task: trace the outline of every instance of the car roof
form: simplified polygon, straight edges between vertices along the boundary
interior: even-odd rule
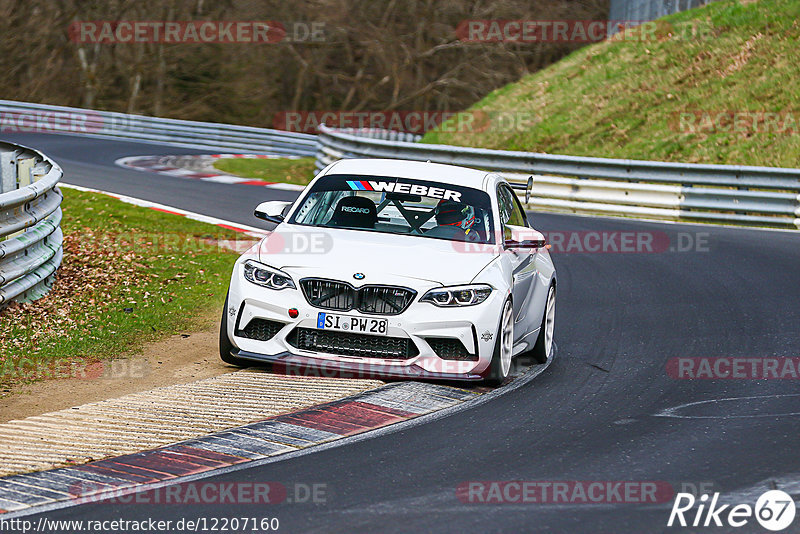
[[[483,189],[484,180],[488,173],[484,171],[462,167],[435,163],[390,159],[344,159],[337,162],[327,170],[326,175],[338,174],[376,176],[404,178],[425,180],[479,189]]]

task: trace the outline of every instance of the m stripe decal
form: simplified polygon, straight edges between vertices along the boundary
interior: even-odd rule
[[[373,189],[371,185],[370,185],[368,181],[347,181],[348,186],[353,190],[361,190],[372,191]]]

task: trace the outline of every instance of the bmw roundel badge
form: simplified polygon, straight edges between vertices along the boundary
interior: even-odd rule
[[[363,280],[365,277],[366,276],[362,273],[356,273],[352,276],[357,280]]]

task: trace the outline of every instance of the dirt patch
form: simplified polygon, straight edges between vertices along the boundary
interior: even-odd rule
[[[738,54],[734,57],[732,62],[725,70],[722,77],[724,78],[742,69],[748,62],[752,56],[756,44],[763,36],[763,34],[759,33],[749,39],[740,50]]]
[[[206,330],[174,336],[146,346],[143,350],[129,358],[96,362],[77,372],[74,378],[52,379],[25,385],[10,386],[0,393],[0,423],[50,412],[164,386],[186,383],[231,372],[237,369],[222,362],[218,355],[218,328],[210,325]]]

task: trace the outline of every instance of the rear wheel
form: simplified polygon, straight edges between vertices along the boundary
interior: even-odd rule
[[[536,362],[540,364],[544,363],[552,356],[554,331],[555,309],[555,286],[551,285],[549,289],[543,319],[538,338],[534,347],[531,352],[531,354]]]
[[[511,364],[513,345],[513,329],[514,325],[513,316],[513,310],[510,299],[505,304],[501,316],[501,320],[496,339],[493,355],[485,382],[490,385],[500,385],[508,376],[510,370]]]
[[[222,313],[220,328],[219,342],[220,358],[226,363],[241,367],[245,367],[248,365],[242,360],[232,355],[231,351],[235,349],[229,339],[227,326],[228,308],[228,297],[226,296],[225,304]]]

